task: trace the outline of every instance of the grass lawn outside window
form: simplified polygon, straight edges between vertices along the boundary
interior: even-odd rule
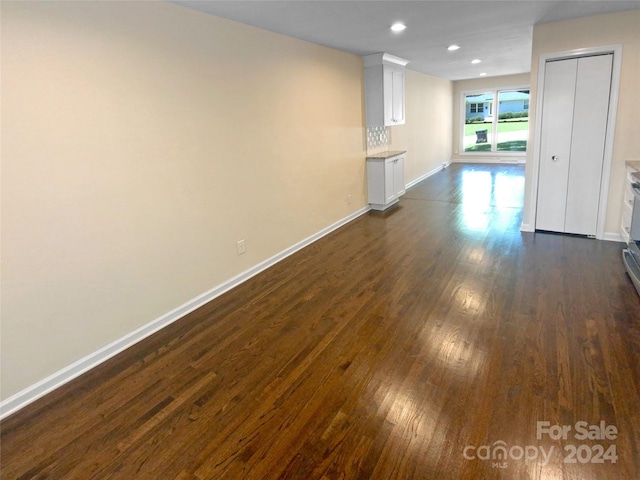
[[[515,151],[526,152],[529,125],[528,118],[522,119],[507,120],[498,122],[498,136],[497,151]],[[476,123],[465,124],[463,145],[464,144],[464,152],[490,152],[492,144],[492,128],[493,124],[490,122],[480,122]],[[486,130],[486,142],[478,141],[482,139],[482,135],[475,132]]]

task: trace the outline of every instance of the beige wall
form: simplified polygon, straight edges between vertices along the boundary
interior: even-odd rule
[[[640,36],[637,29],[640,24],[640,9],[626,12],[544,24],[534,27],[531,75],[531,84],[530,139],[533,139],[536,114],[538,63],[540,55],[583,48],[619,44],[623,45],[620,87],[616,126],[605,228],[605,235],[619,233],[621,203],[624,174],[624,161],[629,160],[640,160],[640,123],[637,116],[640,109]],[[533,226],[533,216],[535,212],[531,204],[532,175],[533,163],[533,148],[529,148],[527,159],[527,173],[523,225]]]
[[[461,128],[461,124],[464,113],[461,109],[462,95],[464,91],[485,90],[502,89],[516,87],[525,87],[530,85],[530,74],[526,74],[490,77],[484,77],[475,79],[463,80],[454,82],[453,89],[453,153],[452,160],[456,162],[474,163],[478,162],[509,161],[516,161],[521,162],[525,161],[524,155],[515,155],[506,153],[498,155],[494,153],[468,155],[470,154],[460,154]]]
[[[366,206],[362,60],[358,57],[203,14],[163,2],[2,2],[2,399],[8,397]],[[236,255],[236,241],[246,238],[247,254]]]
[[[449,162],[451,157],[452,111],[452,82],[447,80],[413,71],[407,70],[405,75],[406,121],[405,125],[390,127],[390,150],[406,150],[405,169],[405,183],[410,183],[441,166],[445,162]]]

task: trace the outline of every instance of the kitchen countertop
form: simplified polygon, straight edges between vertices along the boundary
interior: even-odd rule
[[[369,155],[365,158],[368,160],[385,160],[391,157],[397,156],[406,153],[406,151],[385,151],[378,153]]]
[[[640,161],[626,161],[625,164],[630,167],[636,170],[636,171],[640,171]]]

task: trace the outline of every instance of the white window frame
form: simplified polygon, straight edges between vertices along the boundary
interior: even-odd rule
[[[465,151],[464,146],[465,119],[466,117],[466,97],[471,96],[485,94],[493,94],[493,103],[498,102],[498,93],[519,90],[530,90],[530,85],[517,85],[519,86],[500,87],[484,89],[466,90],[461,92],[460,103],[460,109],[459,142],[458,151],[460,156],[487,157],[526,157],[528,151],[498,151],[493,149],[497,147],[497,135],[493,133],[492,137],[491,150],[479,152],[477,151]],[[494,117],[492,125],[492,131],[497,133],[498,115],[493,116],[493,111],[498,111],[494,108],[490,108],[489,115]],[[531,147],[528,141],[527,150]],[[531,123],[528,127],[531,128]]]

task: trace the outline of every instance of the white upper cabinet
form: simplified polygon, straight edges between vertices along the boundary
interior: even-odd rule
[[[405,67],[408,61],[385,53],[364,56],[365,82],[365,96],[366,122],[368,127],[401,125],[405,123],[405,100],[404,87]]]

